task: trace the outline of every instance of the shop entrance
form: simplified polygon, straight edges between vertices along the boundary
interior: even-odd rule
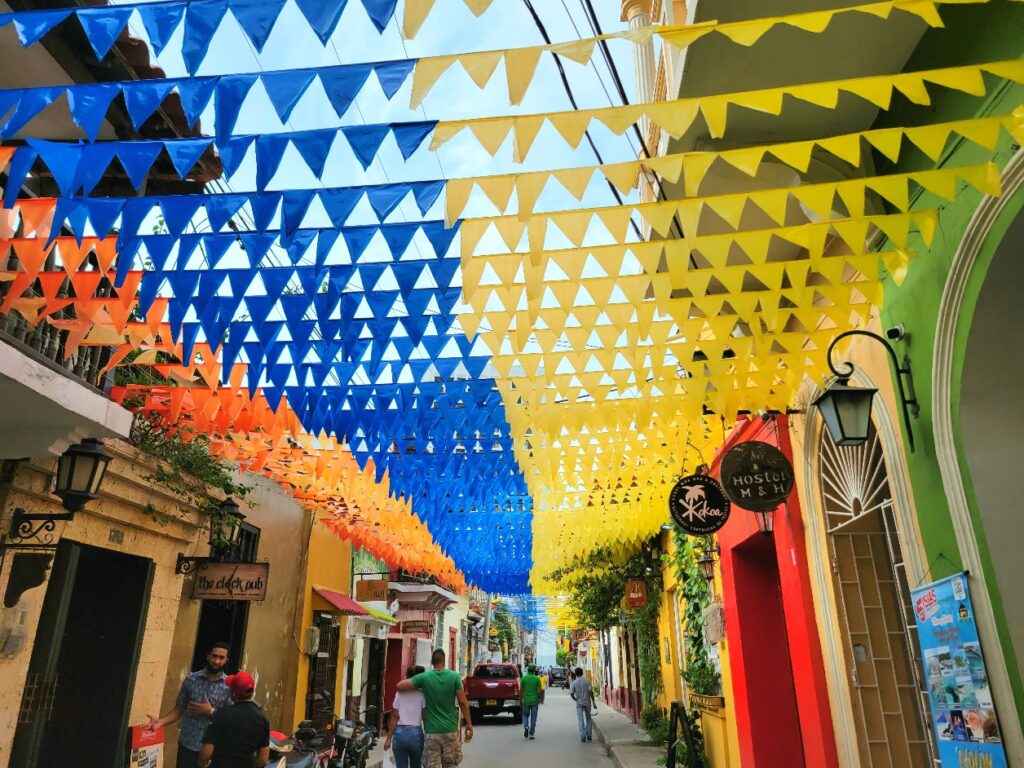
[[[862,765],[874,768],[910,768],[931,764],[931,730],[926,723],[916,629],[884,457],[879,438],[873,427],[865,445],[836,447],[826,433],[821,436],[821,493],[831,551],[833,578],[853,699],[852,703]]]
[[[101,768],[120,768],[125,762],[129,713],[144,629],[154,565],[151,560],[63,540],[58,545],[38,627],[22,701],[10,761],[21,768],[62,765],[70,761]]]

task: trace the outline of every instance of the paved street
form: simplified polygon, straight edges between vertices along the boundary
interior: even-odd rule
[[[534,742],[524,739],[521,727],[514,725],[510,717],[489,718],[476,728],[473,741],[464,747],[464,768],[521,768],[532,765],[557,766],[561,768],[610,768],[613,762],[605,756],[603,745],[596,741],[581,744],[578,737],[574,703],[565,690],[548,690],[545,704],[541,706]]]

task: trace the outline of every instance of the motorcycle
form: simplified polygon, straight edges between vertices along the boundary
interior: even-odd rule
[[[322,744],[323,740],[313,727],[313,722],[307,720],[300,723],[295,733],[290,737],[278,732],[271,732],[270,741],[270,759],[265,768],[318,768],[319,762],[319,748]]]
[[[333,738],[329,749],[320,754],[320,765],[326,768],[365,768],[367,757],[377,735],[377,728],[357,720],[345,720],[332,713],[333,725],[330,733]],[[375,720],[377,708],[372,706],[363,713],[371,720]],[[321,691],[321,697],[327,702],[328,706],[332,706],[332,699],[329,692]]]

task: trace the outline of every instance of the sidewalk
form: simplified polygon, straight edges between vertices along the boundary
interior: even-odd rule
[[[598,716],[593,719],[595,738],[604,744],[606,752],[618,768],[658,768],[658,760],[664,756],[664,750],[660,747],[651,745],[645,731],[608,705],[599,703]]]

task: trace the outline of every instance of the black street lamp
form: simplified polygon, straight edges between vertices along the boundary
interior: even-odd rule
[[[711,552],[705,552],[697,561],[697,563],[705,580],[712,583],[714,577],[715,558]]]
[[[61,499],[66,513],[30,513],[21,508],[14,509],[9,535],[10,543],[4,548],[33,549],[51,549],[55,547],[52,537],[57,522],[69,521],[90,501],[96,499],[106,471],[112,456],[97,439],[89,438],[68,448],[58,461],[53,493]],[[36,539],[37,544],[25,544],[30,539]]]
[[[229,497],[221,501],[219,512],[210,515],[209,543],[211,555],[207,557],[187,557],[182,552],[178,554],[175,569],[175,574],[186,574],[194,572],[197,567],[208,563],[221,562],[236,551],[245,516],[241,513],[238,503]]]
[[[909,356],[905,354],[901,365],[892,346],[882,337],[872,332],[861,330],[852,330],[839,334],[830,344],[827,354],[827,363],[836,380],[813,402],[821,414],[830,437],[837,446],[860,446],[867,440],[870,426],[872,401],[877,390],[873,388],[851,387],[848,383],[856,368],[849,360],[840,364],[843,370],[839,370],[833,360],[833,351],[838,342],[849,336],[862,335],[880,342],[886,349],[897,373],[896,380],[905,423],[909,448],[914,452],[914,442],[910,416],[919,414],[919,406],[915,396]]]

